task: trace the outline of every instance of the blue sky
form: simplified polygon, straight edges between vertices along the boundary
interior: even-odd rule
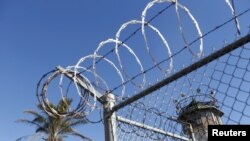
[[[20,118],[30,118],[21,112],[27,109],[34,109],[37,103],[37,99],[35,93],[37,83],[41,76],[46,72],[53,69],[58,65],[65,66],[76,64],[79,58],[92,53],[96,48],[99,42],[115,36],[116,32],[122,23],[132,19],[139,19],[142,11],[149,0],[142,0],[138,1],[128,0],[108,0],[104,1],[82,0],[52,0],[0,0],[0,64],[1,68],[0,73],[0,93],[1,97],[0,102],[1,119],[0,124],[0,141],[12,141],[21,136],[32,134],[35,131],[33,127],[14,122]],[[192,12],[197,18],[204,33],[219,24],[225,21],[231,17],[230,11],[223,0],[218,2],[215,0],[211,1],[208,0],[195,3],[195,1],[185,2]],[[162,31],[168,35],[170,40],[169,43],[173,44],[180,39],[175,37],[175,31],[171,29],[172,21],[163,16],[169,16],[169,19],[177,17],[165,14],[153,22],[156,26],[161,27]],[[95,140],[99,141],[103,140],[102,126],[98,125],[89,125],[86,127],[80,128],[79,131]],[[216,37],[209,37],[205,45],[208,47],[222,46],[223,40],[233,41],[235,31],[232,30],[230,36],[226,36],[222,33],[217,32]],[[249,8],[250,2],[247,0],[242,0],[242,2],[237,2],[236,5],[239,12]],[[246,16],[241,19],[243,34],[247,32],[247,26],[249,26],[249,20]],[[162,8],[160,6],[153,9],[149,15],[153,15]],[[176,43],[178,47],[183,44]],[[228,31],[232,26],[223,31]],[[177,65],[183,64],[178,62]],[[165,25],[168,28],[164,29]],[[108,77],[111,74],[107,73]]]
[[[87,55],[93,52],[99,42],[109,37],[113,37],[116,31],[123,22],[134,18],[139,17],[140,12],[145,5],[146,1],[142,2],[135,2],[131,0],[121,1],[111,0],[107,1],[79,0],[72,1],[64,0],[57,0],[53,1],[45,0],[0,0],[0,45],[1,83],[0,89],[1,97],[1,107],[0,111],[2,112],[0,134],[0,140],[7,141],[12,141],[21,136],[28,135],[34,132],[34,128],[15,122],[19,118],[28,117],[21,112],[27,109],[34,109],[37,102],[35,94],[36,85],[41,76],[46,72],[53,69],[58,65],[66,66],[71,65],[76,63],[80,57]],[[98,133],[97,135],[93,128],[91,131],[79,131],[83,133],[86,132],[96,140],[104,135]]]

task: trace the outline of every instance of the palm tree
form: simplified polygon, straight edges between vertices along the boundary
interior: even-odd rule
[[[36,126],[36,133],[43,133],[45,136],[44,140],[47,141],[64,141],[64,138],[68,136],[69,135],[71,135],[79,137],[85,141],[90,141],[92,140],[79,133],[73,128],[75,127],[87,123],[86,119],[82,117],[73,118],[71,117],[59,117],[61,116],[54,117],[49,115],[45,112],[40,104],[37,105],[37,106],[41,113],[41,114],[32,110],[23,111],[26,113],[33,115],[34,117],[32,120],[24,119],[17,120],[20,122],[25,123]],[[72,100],[67,98],[62,98],[59,102],[57,106],[52,105],[51,103],[51,107],[55,108],[59,113],[66,113],[69,109],[69,107],[72,102]]]

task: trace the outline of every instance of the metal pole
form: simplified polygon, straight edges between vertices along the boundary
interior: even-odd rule
[[[112,114],[109,114],[115,104],[115,97],[114,95],[110,93],[105,95],[100,94],[100,93],[90,86],[88,84],[81,75],[77,74],[75,76],[75,73],[73,71],[69,70],[67,70],[59,66],[56,68],[63,74],[73,81],[77,83],[78,85],[79,86],[88,91],[89,91],[91,96],[96,97],[99,102],[103,105],[104,113],[103,112],[104,121],[105,139],[105,141],[116,141],[116,115],[114,111]]]
[[[87,90],[90,94],[92,97],[96,97],[96,98],[102,105],[104,102],[102,97],[104,96],[88,84],[86,80],[79,74],[77,73],[75,76],[75,72],[74,72],[70,70],[65,69],[60,66],[55,67],[58,69],[56,70],[58,70],[72,81],[76,83],[78,83],[76,84],[85,90]]]
[[[115,98],[113,94],[107,94],[106,96],[105,94],[104,100],[105,98],[104,108],[103,106],[104,111],[103,115],[104,119],[104,123],[105,137],[105,141],[116,141],[116,115],[114,111],[111,115],[108,115],[113,107],[114,107],[115,103]]]
[[[187,123],[189,126],[191,134],[192,141],[196,141],[195,135],[191,124],[189,123]]]

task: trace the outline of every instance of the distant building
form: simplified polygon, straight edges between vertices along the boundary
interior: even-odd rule
[[[218,107],[216,104],[216,99],[213,97],[209,95],[197,95],[195,96],[186,98],[186,99],[181,100],[178,106],[179,111],[177,112],[178,114],[178,120],[188,124],[182,124],[183,129],[184,133],[191,137],[192,137],[192,132],[191,134],[190,125],[191,125],[193,132],[193,137],[194,137],[196,141],[207,141],[208,135],[208,125],[218,125],[222,124],[222,122],[221,117],[222,117],[224,113],[218,109]],[[202,100],[207,99],[205,100],[210,99],[207,101],[197,100],[196,97],[200,97],[199,96],[207,97]],[[186,105],[182,103],[186,103],[188,105]]]

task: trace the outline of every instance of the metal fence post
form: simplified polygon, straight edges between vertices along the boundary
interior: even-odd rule
[[[105,94],[104,100],[105,98],[105,102],[103,106],[104,110],[103,116],[104,118],[104,123],[105,137],[105,141],[116,141],[116,115],[114,111],[111,115],[110,112],[113,107],[114,107],[115,103],[115,98],[113,94],[107,94],[106,96]]]

